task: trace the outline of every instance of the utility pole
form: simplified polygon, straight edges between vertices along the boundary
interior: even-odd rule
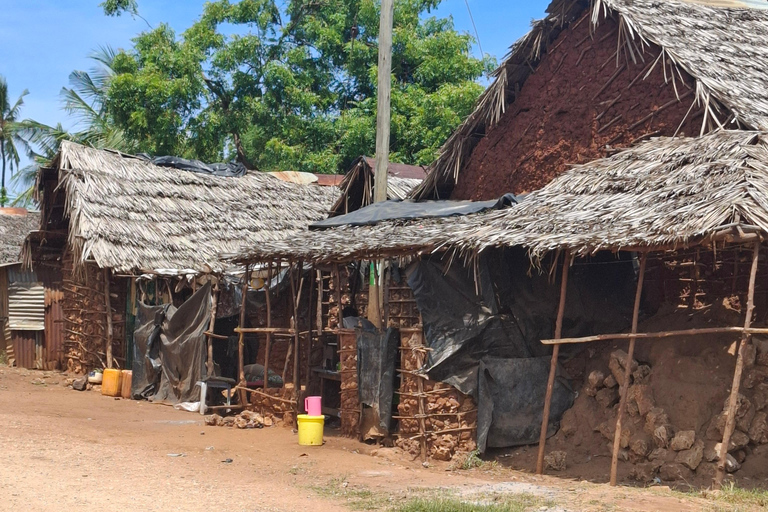
[[[392,43],[394,0],[381,0],[381,9],[379,34],[377,111],[376,142],[376,165],[374,177],[374,202],[387,201],[387,185],[388,157],[390,137],[390,112],[391,78]],[[379,261],[371,264],[371,274],[369,294],[368,318],[376,327],[381,327],[381,294],[380,287],[383,270],[383,263]]]

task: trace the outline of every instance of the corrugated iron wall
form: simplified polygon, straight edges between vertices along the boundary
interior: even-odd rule
[[[10,343],[10,331],[8,328],[7,315],[8,317],[8,290],[7,267],[0,267],[0,331],[0,351],[6,351]]]
[[[11,338],[14,348],[16,362],[16,366],[29,369],[39,369],[43,367],[42,361],[43,355],[43,347],[44,331],[13,330],[11,333]]]

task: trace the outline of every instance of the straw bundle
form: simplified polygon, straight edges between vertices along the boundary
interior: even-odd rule
[[[659,1],[655,0],[553,0],[547,9],[548,17],[534,23],[530,32],[511,47],[510,54],[494,73],[495,81],[480,98],[476,109],[445,142],[437,159],[430,165],[428,178],[409,195],[415,199],[447,198],[476,145],[499,121],[530,74],[534,72],[549,47],[565,27],[588,14],[592,2],[591,23],[596,24],[605,17],[617,17],[620,25],[617,49],[621,58],[645,61],[650,45],[661,48],[658,65],[674,64],[696,79],[696,98],[707,114],[702,124],[702,133],[720,124],[718,117],[731,120],[738,128],[768,130],[768,91],[763,85],[768,64],[768,11],[762,9],[726,8],[672,0]],[[679,71],[664,72],[670,86],[680,88],[682,77]]]
[[[338,188],[287,183],[267,174],[252,172],[241,178],[211,176],[156,166],[145,160],[111,151],[93,149],[65,141],[52,165],[58,170],[58,181],[66,196],[65,213],[70,219],[68,243],[74,254],[76,266],[92,258],[100,266],[123,272],[141,271],[148,272],[178,269],[217,273],[225,268],[216,255],[237,250],[242,246],[253,246],[265,240],[280,238],[301,229],[311,222],[325,218],[330,207],[338,195]]]

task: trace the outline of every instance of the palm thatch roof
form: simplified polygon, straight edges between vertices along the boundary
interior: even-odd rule
[[[376,160],[366,156],[361,156],[354,160],[349,170],[339,185],[342,192],[332,209],[331,216],[342,215],[366,206],[373,203],[375,175]],[[412,190],[421,183],[426,176],[426,172],[423,167],[397,163],[389,162],[387,168],[387,199],[393,199],[400,200],[405,199]]]
[[[684,2],[677,0],[554,0],[547,9],[548,17],[534,23],[531,31],[511,47],[510,54],[494,73],[495,80],[479,99],[476,109],[448,139],[430,168],[429,177],[409,195],[414,199],[443,198],[448,196],[478,141],[496,125],[515,99],[515,95],[540,62],[548,47],[566,26],[586,15],[591,15],[591,23],[596,24],[605,16],[613,16],[619,20],[618,45],[620,57],[634,60],[644,59],[645,51],[651,44],[662,49],[656,65],[669,61],[692,76],[696,82],[696,99],[706,112],[702,126],[719,125],[718,116],[735,122],[736,128],[768,130],[768,89],[764,87],[768,65],[768,11],[763,9],[718,7],[700,2]],[[675,86],[675,72],[666,78]]]
[[[267,240],[280,238],[304,228],[307,224],[324,218],[338,195],[338,188],[287,183],[267,174],[251,172],[240,178],[211,176],[156,166],[146,160],[112,151],[95,149],[64,141],[52,164],[57,172],[58,187],[65,192],[65,215],[69,218],[68,243],[78,265],[92,259],[101,267],[123,272],[158,272],[185,269],[201,272],[217,272],[225,269],[217,254],[236,251],[242,246],[252,246]]]
[[[655,138],[610,157],[574,167],[543,188],[526,196],[520,204],[504,209],[457,217],[383,222],[374,226],[336,228],[322,231],[304,231],[293,237],[249,248],[232,260],[242,263],[268,260],[272,258],[325,262],[337,262],[384,257],[418,256],[446,249],[470,256],[491,247],[525,246],[534,259],[554,250],[568,249],[580,256],[602,250],[682,247],[712,240],[714,235],[756,232],[768,235],[768,132],[718,130],[699,138]]]
[[[27,213],[24,209],[9,208],[9,209],[0,208],[0,265],[4,265],[21,262],[20,255],[23,243],[29,232],[38,228],[40,221],[40,213],[32,212]]]

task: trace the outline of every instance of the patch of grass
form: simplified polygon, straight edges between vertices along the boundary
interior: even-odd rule
[[[324,485],[320,486],[313,486],[312,489],[318,494],[323,497],[345,500],[347,505],[353,510],[381,510],[389,507],[390,501],[388,497],[382,494],[375,493],[368,489],[361,486],[357,487],[351,486],[348,482],[346,477],[332,479]]]
[[[7,354],[5,350],[1,351],[0,352],[0,365],[2,365],[4,366],[8,364],[8,358]]]
[[[453,459],[449,467],[452,471],[459,470],[469,470],[475,468],[479,468],[491,470],[498,467],[498,461],[485,461],[480,458],[478,449],[470,452],[462,454],[457,454]]]
[[[756,489],[751,490],[739,488],[732,481],[722,487],[718,492],[707,491],[701,493],[702,496],[713,501],[717,504],[726,504],[732,507],[736,507],[736,510],[751,510],[757,508],[764,508],[768,507],[768,490]]]
[[[486,498],[477,500],[453,498],[419,498],[413,499],[396,508],[396,512],[525,512],[548,504],[547,502],[531,494],[505,494],[495,496],[490,500]]]

